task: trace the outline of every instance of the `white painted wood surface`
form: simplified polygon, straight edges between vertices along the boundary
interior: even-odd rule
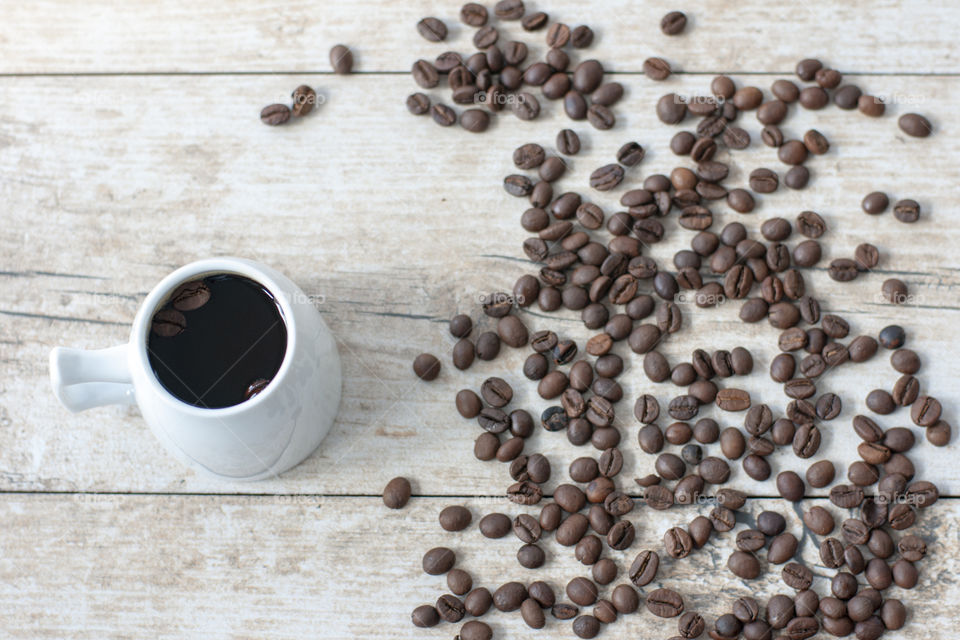
[[[443,623],[431,629],[417,629],[408,620],[413,607],[433,602],[447,590],[445,576],[426,576],[420,566],[422,554],[434,546],[448,546],[457,554],[457,566],[471,573],[475,585],[497,586],[508,581],[547,581],[562,602],[564,585],[575,576],[590,577],[590,570],[576,561],[571,550],[546,537],[547,563],[537,571],[520,568],[514,556],[521,543],[511,534],[499,540],[484,539],[476,525],[482,515],[497,511],[512,515],[533,510],[490,498],[455,500],[471,509],[474,523],[462,533],[442,531],[436,517],[448,499],[414,498],[403,511],[389,511],[378,498],[246,496],[201,496],[35,495],[3,495],[0,506],[4,519],[0,566],[0,605],[5,610],[4,634],[14,638],[191,637],[230,638],[453,638],[461,625]],[[739,525],[681,561],[662,556],[658,579],[643,592],[662,586],[682,591],[687,609],[699,611],[711,622],[741,596],[753,595],[763,600],[777,593],[792,593],[779,579],[780,566],[766,564],[764,551],[757,552],[767,570],[761,579],[742,582],[725,569],[737,535],[766,507],[779,511],[788,519],[788,529],[800,538],[801,526],[797,512],[777,500],[751,500]],[[954,618],[939,607],[958,601],[960,561],[955,553],[960,530],[956,501],[933,505],[915,528],[928,542],[928,557],[919,563],[922,578],[911,592],[893,587],[887,593],[908,603],[909,621],[902,631],[885,634],[884,639],[952,638]],[[674,524],[683,524],[708,507],[683,507],[660,513],[642,507],[628,517],[637,527],[637,539],[627,552],[604,552],[623,567],[615,582],[601,590],[603,597],[628,580],[624,572],[640,549],[662,550],[662,534]],[[481,619],[492,626],[497,638],[575,638],[569,623],[548,618],[546,629],[536,632],[526,627],[518,613],[490,612]],[[621,617],[599,637],[668,638],[676,634],[676,619],[659,619],[642,607],[639,613]],[[818,537],[806,535],[798,553],[815,574],[814,589],[826,595],[832,571],[819,564]],[[30,530],[29,543],[12,534]],[[822,499],[836,517],[843,515]]]
[[[648,174],[690,164],[667,151],[672,130],[656,121],[653,105],[664,92],[704,93],[716,69],[765,89],[804,55],[820,55],[869,92],[896,98],[882,120],[834,109],[792,115],[784,130],[797,137],[813,125],[831,139],[831,152],[808,163],[815,177],[808,190],[760,196],[757,211],[744,217],[716,205],[717,227],[736,218],[755,229],[767,217],[817,209],[830,224],[825,262],[872,241],[884,256],[877,270],[843,286],[815,269],[807,282],[826,310],[846,316],[856,333],[874,334],[891,321],[904,325],[924,363],[920,384],[943,401],[946,418],[956,423],[960,349],[950,332],[960,321],[955,189],[960,173],[952,115],[960,101],[951,3],[818,3],[706,2],[685,8],[693,19],[686,36],[662,37],[656,24],[673,3],[606,3],[596,18],[580,4],[562,0],[541,8],[572,25],[588,21],[599,36],[587,53],[620,73],[627,90],[610,133],[569,121],[553,102],[533,124],[504,115],[482,136],[408,115],[402,101],[416,86],[404,72],[416,58],[468,47],[469,33],[455,22],[458,3],[232,3],[217,7],[188,3],[0,3],[0,217],[0,491],[0,565],[5,633],[11,637],[358,637],[450,637],[454,627],[415,631],[407,619],[413,606],[437,598],[443,583],[417,571],[421,552],[448,539],[436,524],[436,511],[459,496],[498,496],[510,481],[504,464],[477,462],[470,451],[479,429],[454,412],[453,393],[502,371],[518,392],[514,404],[538,413],[545,405],[518,372],[526,352],[516,350],[460,373],[450,365],[446,320],[457,311],[478,316],[478,295],[508,288],[531,267],[520,252],[522,202],[500,188],[514,146],[532,140],[551,148],[557,130],[572,125],[585,142],[557,189],[580,191],[612,213],[620,194]],[[228,253],[252,257],[280,268],[311,294],[339,339],[345,368],[344,405],[332,434],[306,463],[279,479],[240,487],[196,476],[166,456],[133,409],[101,409],[74,416],[55,404],[47,382],[46,353],[56,344],[95,348],[122,342],[140,299],[164,274],[191,259]],[[742,326],[733,305],[685,316],[692,327],[663,346],[672,363],[701,346],[748,346],[758,364],[741,384],[779,411],[786,400],[766,372],[778,335],[769,325]],[[949,638],[948,619],[935,615],[935,601],[958,601],[955,558],[960,551],[956,500],[945,499],[923,515],[920,527],[939,560],[923,562],[924,579],[909,595],[912,624],[894,637],[917,637],[919,620],[931,621],[930,638]],[[873,362],[833,370],[820,388],[841,394],[845,412],[825,429],[821,454],[845,470],[857,441],[849,425],[871,387],[890,387],[897,378],[882,352]],[[664,580],[710,614],[722,613],[711,593],[727,582],[726,572],[702,584],[704,568],[722,566],[734,538],[729,533],[714,551],[672,565]],[[652,469],[653,458],[639,451],[631,408],[637,392],[654,392],[664,402],[676,392],[671,385],[650,385],[638,367],[623,374],[624,487]],[[257,122],[260,106],[286,98],[302,82],[312,83],[326,100],[317,114],[275,130]],[[645,145],[649,155],[610,195],[590,192],[586,177],[629,139]],[[475,527],[462,537],[466,568],[486,584],[517,573],[512,540],[486,560]],[[933,449],[916,428],[918,475],[937,482],[946,495],[960,492],[955,446]],[[860,212],[859,199],[876,188],[921,202],[925,216],[914,226]],[[754,136],[750,151],[735,154],[730,184],[742,185],[753,167],[781,168],[773,151],[760,145],[757,119],[749,113],[739,122]],[[560,434],[537,433],[528,444],[553,462],[552,490],[573,458],[598,452],[570,446]],[[373,496],[394,475],[408,475],[420,496],[406,512],[386,512]],[[632,551],[658,544],[664,528],[690,520],[688,509],[656,514],[635,512],[641,534]],[[545,317],[537,311],[521,315],[531,329],[558,327],[581,343],[590,335],[571,312]],[[937,134],[926,140],[907,139],[896,127],[896,115],[913,109],[929,115]],[[327,51],[336,41],[352,45],[361,75],[327,75]],[[915,305],[896,309],[877,299],[882,280],[902,277],[917,297]],[[415,381],[409,362],[424,349],[442,356],[444,373],[432,384]],[[583,572],[568,552],[550,544],[547,579],[557,584]],[[414,31],[415,20],[430,14],[446,19],[453,34],[448,43],[426,43]],[[639,636],[669,637],[676,628],[645,613],[615,627]],[[633,73],[654,53],[687,72],[660,84]],[[650,253],[664,264],[693,234],[668,225],[670,236]],[[491,617],[499,638],[529,635],[517,614]],[[775,495],[772,483],[754,483],[736,466],[731,484],[759,497]],[[472,500],[475,517],[491,509],[517,512],[497,497]],[[806,468],[788,451],[772,456],[774,471]],[[902,410],[878,421],[886,427],[911,424]],[[364,538],[373,542],[369,552],[350,545]],[[726,426],[740,421],[710,410]],[[371,627],[371,606],[384,629]]]

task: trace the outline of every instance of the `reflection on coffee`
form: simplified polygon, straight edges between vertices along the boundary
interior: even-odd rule
[[[263,286],[245,277],[228,274],[216,274],[182,284],[171,295],[167,302],[154,315],[147,346],[151,367],[164,388],[183,402],[203,408],[219,408],[239,404],[263,391],[279,370],[286,350],[287,331],[277,300]]]

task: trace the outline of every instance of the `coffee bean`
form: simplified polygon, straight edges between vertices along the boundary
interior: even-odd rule
[[[799,102],[803,108],[811,110],[817,110],[826,106],[829,102],[829,97],[826,91],[822,88],[818,86],[808,86],[801,90],[799,97]]]
[[[415,626],[423,628],[436,626],[440,620],[439,614],[434,606],[428,605],[422,605],[415,608],[411,616],[412,622]]]
[[[420,20],[417,24],[417,30],[423,38],[431,42],[439,42],[444,40],[447,35],[447,26],[440,20],[433,17],[427,17]]]
[[[461,114],[460,123],[463,128],[471,132],[478,133],[485,131],[488,128],[490,120],[487,112],[480,109],[468,109]]]
[[[493,594],[493,605],[497,610],[505,612],[516,611],[521,607],[523,601],[527,599],[528,593],[526,587],[522,584],[518,582],[509,582],[500,586]]]
[[[857,97],[856,106],[862,114],[872,117],[879,117],[883,115],[885,111],[885,104],[882,98],[864,94]]]
[[[563,129],[557,134],[556,143],[557,150],[564,155],[575,155],[580,151],[581,145],[580,139],[576,133],[569,129]]]
[[[813,576],[812,571],[807,567],[794,562],[786,564],[781,573],[783,581],[789,586],[799,591],[809,588],[812,582]]]
[[[425,115],[430,109],[430,100],[425,94],[417,92],[407,97],[406,101],[406,105],[411,114],[416,115]]]
[[[783,177],[783,183],[792,189],[803,189],[810,181],[810,170],[803,166],[797,166],[791,168]]]
[[[452,568],[456,560],[455,553],[450,549],[443,547],[438,547],[428,550],[422,559],[422,567],[425,573],[432,575],[440,575],[445,573]]]
[[[472,518],[472,514],[467,508],[455,505],[444,508],[439,515],[439,523],[444,530],[453,532],[462,530],[470,525]]]
[[[291,115],[290,108],[282,104],[273,104],[265,107],[261,110],[260,118],[263,123],[272,126],[277,126],[283,124],[288,121]]]
[[[643,70],[645,74],[653,80],[660,81],[664,80],[670,76],[671,70],[670,64],[664,59],[657,57],[653,57],[646,59],[643,63]]]
[[[898,120],[898,125],[903,132],[913,137],[925,137],[929,136],[932,130],[932,125],[924,116],[914,113],[908,113],[901,116]]]
[[[774,537],[770,542],[767,557],[768,561],[774,564],[782,564],[793,558],[796,553],[798,546],[798,542],[795,536],[788,532],[783,532]]]
[[[441,366],[440,362],[433,354],[423,353],[416,357],[413,363],[413,369],[416,375],[422,380],[431,381],[435,379],[439,374]]]
[[[760,575],[761,569],[759,561],[754,554],[738,550],[730,555],[727,562],[728,569],[735,575],[743,579],[747,579],[751,580],[756,578]]]
[[[431,109],[431,115],[434,121],[441,126],[451,126],[457,122],[457,115],[455,111],[446,105],[437,103]]]
[[[540,106],[538,101],[531,93],[525,92],[517,93],[517,98],[512,107],[515,115],[522,120],[533,120],[540,114]]]
[[[624,174],[623,168],[617,164],[609,164],[595,170],[590,177],[590,186],[600,191],[607,191],[613,189],[622,181]]]
[[[921,395],[916,398],[911,409],[911,418],[916,425],[923,427],[931,427],[938,423],[942,412],[942,408],[940,402],[935,398],[925,395]]]
[[[894,206],[894,215],[900,222],[909,223],[915,222],[919,219],[920,213],[920,206],[915,200],[909,199],[904,199],[898,201]]]
[[[644,498],[648,506],[657,510],[665,510],[674,504],[674,497],[672,492],[664,486],[658,485],[654,485],[646,488],[644,494]]]
[[[509,486],[506,492],[508,500],[517,504],[530,505],[538,503],[542,497],[542,489],[537,485],[529,481],[522,481]],[[521,442],[523,439],[516,439]]]
[[[864,212],[873,215],[879,214],[885,211],[889,204],[889,198],[884,192],[871,192],[864,197],[861,203],[861,206]]]
[[[317,99],[316,92],[310,87],[306,85],[300,85],[291,94],[292,102],[291,112],[294,117],[300,117],[309,114],[313,109],[317,103]]]
[[[518,20],[523,17],[525,10],[524,3],[520,0],[501,0],[495,4],[494,13],[497,17],[503,20]]]
[[[857,507],[863,502],[864,496],[863,488],[853,485],[840,484],[832,487],[829,496],[831,502],[838,507],[850,509]]]
[[[679,616],[683,612],[684,608],[683,600],[679,593],[670,589],[662,588],[653,591],[647,594],[646,605],[648,610],[657,617],[668,618]]]
[[[778,491],[783,498],[792,502],[796,502],[803,498],[805,487],[803,481],[795,472],[789,471],[779,473],[776,479],[776,484]]]
[[[574,621],[572,627],[575,634],[580,638],[594,638],[600,632],[600,622],[595,616],[589,615],[579,615]]]
[[[725,411],[743,411],[749,408],[751,403],[749,393],[741,389],[722,389],[717,393],[716,403],[718,407]]]
[[[686,116],[687,106],[683,98],[675,93],[670,93],[661,97],[656,106],[657,117],[665,124],[678,124]]]

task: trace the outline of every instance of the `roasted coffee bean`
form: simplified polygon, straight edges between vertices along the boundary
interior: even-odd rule
[[[898,120],[898,126],[903,132],[913,137],[925,137],[929,136],[932,130],[932,125],[924,116],[914,113],[908,113],[901,116]]]
[[[799,501],[803,497],[805,489],[804,482],[795,472],[789,471],[779,473],[776,479],[776,484],[778,491],[783,498],[792,502]]]
[[[781,147],[785,140],[782,131],[775,125],[765,125],[761,131],[761,139],[767,146],[775,148]]]
[[[743,579],[755,579],[760,575],[761,569],[759,561],[755,555],[743,551],[737,550],[730,555],[727,562],[728,569],[737,576]]]
[[[862,488],[854,485],[841,484],[831,488],[829,496],[831,502],[838,507],[850,509],[857,507],[864,501],[864,493]]]
[[[635,166],[641,162],[645,156],[645,152],[642,146],[635,142],[627,142],[617,152],[616,156],[618,161],[625,166],[630,167]]]
[[[454,595],[462,596],[468,593],[472,588],[472,577],[465,571],[454,568],[447,573],[447,583],[448,587]]]
[[[299,117],[307,115],[313,110],[317,103],[317,99],[316,92],[310,87],[306,85],[300,85],[293,91],[291,96],[292,100],[291,114],[295,117]],[[177,309],[181,308],[174,305]]]
[[[879,214],[885,211],[889,205],[889,201],[888,197],[885,193],[877,191],[878,192],[872,192],[866,195],[861,202],[861,206],[864,212],[873,215]]]
[[[437,86],[439,82],[439,74],[434,66],[425,60],[422,59],[415,62],[411,72],[415,81],[420,87],[429,89]]]
[[[794,166],[786,172],[783,183],[789,188],[797,190],[805,188],[809,182],[810,176],[809,168],[808,170],[806,166]]]
[[[657,103],[656,110],[658,118],[665,124],[677,124],[686,117],[687,106],[683,98],[677,94],[673,93],[669,93],[661,97]]]
[[[657,617],[668,618],[679,616],[684,611],[684,605],[682,597],[679,593],[670,589],[662,588],[653,591],[647,594],[646,605],[648,610]]]
[[[589,27],[585,25],[579,25],[572,30],[571,37],[571,43],[574,48],[587,48],[592,44],[594,36],[593,30]]]
[[[532,120],[537,118],[540,112],[540,106],[535,96],[528,92],[520,92],[513,104],[512,108],[515,115],[522,120]]]
[[[509,486],[506,492],[508,500],[517,504],[530,505],[538,503],[542,497],[542,489],[537,485],[529,481],[522,481]],[[523,439],[516,439],[521,441]]]
[[[291,115],[291,110],[287,105],[281,104],[274,104],[264,107],[261,111],[260,118],[263,123],[272,126],[277,126],[283,124],[288,121]]]
[[[657,510],[664,510],[673,505],[674,501],[673,493],[665,487],[660,485],[655,485],[647,487],[644,493],[644,498],[648,506]]]
[[[457,505],[444,508],[439,515],[439,523],[444,530],[453,532],[462,530],[470,525],[472,518],[472,514],[467,508]]]
[[[740,597],[734,603],[732,609],[732,613],[735,618],[742,623],[747,623],[755,621],[760,617],[760,607],[758,602],[752,597]]]
[[[607,542],[611,549],[618,550],[623,550],[629,548],[632,544],[635,538],[635,530],[633,524],[627,520],[621,520],[612,526],[607,535]]]
[[[667,554],[673,558],[684,558],[693,550],[693,543],[692,539],[687,531],[679,527],[673,527],[666,531],[663,538],[664,548]]]
[[[598,130],[607,130],[612,128],[615,124],[615,117],[612,111],[607,107],[601,104],[592,104],[587,111],[586,116],[591,125]]]
[[[736,538],[736,545],[738,549],[747,552],[754,552],[764,547],[766,543],[766,539],[764,535],[761,531],[754,529],[750,529],[739,532]]]
[[[389,481],[384,489],[382,497],[385,506],[391,509],[399,509],[404,507],[410,499],[412,490],[409,480],[403,477],[397,477]]]
[[[749,394],[746,390],[730,388],[720,390],[717,395],[716,403],[722,410],[734,412],[739,411],[743,411],[749,408],[751,403]]]
[[[618,164],[609,164],[595,170],[590,177],[590,186],[600,191],[607,191],[612,189],[619,185],[624,176],[624,169]]]
[[[815,155],[824,155],[829,149],[829,142],[825,136],[814,128],[804,133],[803,142],[809,153]]]
[[[904,199],[897,202],[894,206],[894,215],[900,222],[909,223],[915,222],[919,219],[920,213],[920,206],[915,200],[909,199]]]
[[[719,532],[726,532],[732,530],[736,523],[734,511],[726,506],[716,506],[710,511],[709,518],[714,529]]]
[[[923,427],[931,427],[939,422],[942,411],[941,403],[935,398],[925,395],[920,395],[914,401],[911,410],[911,418],[916,425]]]
[[[798,547],[798,542],[795,536],[788,532],[777,534],[770,542],[767,557],[768,561],[775,564],[782,564],[793,558]]]
[[[474,454],[479,460],[488,461],[495,458],[500,445],[500,441],[496,434],[488,432],[484,432],[476,439],[474,447]]]
[[[753,479],[759,481],[763,481],[769,478],[771,471],[770,465],[765,458],[758,454],[752,453],[743,459],[742,466],[746,474]]]
[[[417,92],[407,97],[406,101],[406,105],[411,114],[416,115],[425,115],[430,109],[430,100],[425,94]]]
[[[812,571],[807,567],[794,562],[790,562],[784,567],[781,574],[783,581],[789,586],[799,591],[809,588],[812,582],[813,576]]]
[[[433,17],[427,17],[420,20],[416,26],[418,32],[423,38],[431,42],[439,42],[444,40],[447,35],[447,26],[440,20]]]
[[[818,86],[808,86],[801,90],[799,97],[799,104],[806,109],[817,110],[826,106],[829,102],[829,97],[826,91],[822,88]]]
[[[446,573],[454,566],[456,559],[455,553],[450,549],[443,547],[438,547],[428,550],[422,559],[422,567],[425,573],[432,575],[440,575]]]
[[[440,621],[440,617],[435,607],[430,605],[422,605],[415,608],[411,616],[412,622],[415,626],[423,628],[436,626]]]
[[[671,72],[670,64],[664,59],[657,57],[652,57],[644,60],[642,67],[645,74],[653,80],[662,81],[669,77]]]

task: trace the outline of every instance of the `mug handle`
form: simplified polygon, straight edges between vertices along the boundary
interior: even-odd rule
[[[135,403],[134,389],[127,359],[129,345],[125,344],[110,348],[97,350],[90,350],[56,347],[50,351],[50,376],[55,395],[66,408],[73,412],[78,412],[95,407],[114,404],[127,405]]]

